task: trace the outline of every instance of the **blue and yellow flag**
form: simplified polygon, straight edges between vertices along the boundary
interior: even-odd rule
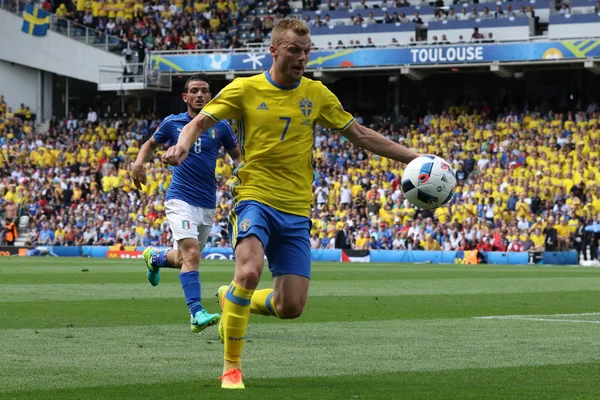
[[[23,19],[22,32],[32,35],[37,36],[45,36],[49,27],[50,23],[50,13],[36,7],[32,4],[28,4],[23,14]]]
[[[455,254],[455,258],[454,263],[457,264],[478,264],[478,250],[472,250],[468,251],[458,250]]]
[[[455,264],[466,264],[465,255],[463,250],[457,250],[455,254]]]

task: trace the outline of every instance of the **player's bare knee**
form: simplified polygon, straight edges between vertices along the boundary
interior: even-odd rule
[[[276,304],[276,309],[278,314],[281,319],[294,319],[300,317],[303,311],[303,305],[299,304],[290,303],[286,304]]]
[[[251,290],[257,287],[259,282],[261,273],[260,272],[261,266],[251,263],[246,264],[237,265],[234,281],[238,284],[247,289]]]
[[[251,290],[256,288],[261,277],[264,261],[264,252],[261,241],[255,236],[251,235],[239,241],[235,249],[236,263],[236,268],[234,281],[243,287]]]

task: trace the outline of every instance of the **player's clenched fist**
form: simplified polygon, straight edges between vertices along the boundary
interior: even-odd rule
[[[187,158],[189,150],[183,146],[179,145],[176,145],[169,148],[161,157],[164,162],[170,165],[177,166],[179,165]]]
[[[146,175],[143,164],[134,164],[132,170],[132,176],[134,184],[139,190],[142,190],[142,184],[146,186]]]

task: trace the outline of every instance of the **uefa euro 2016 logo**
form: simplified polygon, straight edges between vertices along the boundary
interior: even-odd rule
[[[299,105],[302,112],[305,118],[307,118],[310,116],[312,109],[312,103],[308,98],[304,98],[300,101]]]

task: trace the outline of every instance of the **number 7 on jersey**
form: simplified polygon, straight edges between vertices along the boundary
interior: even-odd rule
[[[284,140],[290,124],[291,120],[291,118],[289,117],[279,117],[280,120],[286,121],[285,127],[284,127],[282,135],[280,140],[282,141]]]

